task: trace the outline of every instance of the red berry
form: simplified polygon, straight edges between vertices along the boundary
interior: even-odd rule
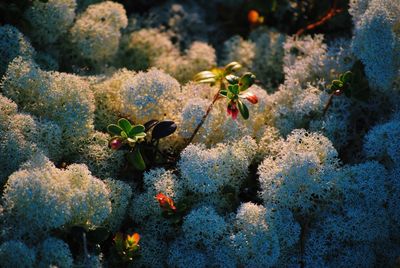
[[[115,139],[111,140],[109,144],[110,148],[114,150],[118,150],[122,145],[123,144],[121,140],[119,139]]]
[[[258,98],[255,94],[248,92],[244,94],[243,93],[243,97],[247,99],[250,103],[255,104],[259,103],[258,102]]]

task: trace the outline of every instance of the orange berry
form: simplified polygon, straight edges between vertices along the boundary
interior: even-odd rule
[[[251,24],[255,24],[259,23],[259,19],[260,17],[259,13],[255,10],[250,10],[248,13],[248,20],[250,23]]]

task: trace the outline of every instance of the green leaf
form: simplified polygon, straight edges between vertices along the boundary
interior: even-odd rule
[[[334,86],[338,88],[342,88],[344,84],[343,83],[342,81],[338,80],[333,80],[332,82],[332,86]]]
[[[220,95],[221,95],[225,97],[227,97],[228,93],[228,91],[226,90],[222,90],[220,91]]]
[[[126,119],[124,118],[122,118],[118,120],[118,124],[120,128],[121,127],[126,133],[129,133],[132,127],[131,123]]]
[[[248,89],[248,88],[254,84],[256,78],[255,75],[249,72],[247,72],[240,78],[239,83],[240,91],[244,91]]]
[[[237,62],[232,62],[228,64],[224,67],[224,70],[225,74],[229,74],[238,70],[243,67],[241,66],[242,65]]]
[[[227,75],[225,78],[228,82],[229,84],[233,85],[238,83],[240,78],[234,75],[230,74],[231,75]]]
[[[128,161],[138,170],[142,171],[146,169],[146,166],[142,156],[140,150],[138,146],[136,146],[133,152],[128,153]]]
[[[228,89],[232,94],[237,95],[239,94],[239,86],[237,85],[230,85],[229,84]]]
[[[237,95],[233,94],[231,91],[227,91],[227,98],[231,100],[235,98]]]
[[[144,133],[145,129],[145,127],[144,126],[139,124],[140,125],[136,125],[132,127],[128,134],[129,137],[132,137],[140,133]]]
[[[107,131],[111,134],[116,136],[120,136],[122,131],[123,131],[123,129],[119,127],[120,126],[113,124],[111,124],[107,126]]]
[[[348,71],[342,75],[342,77],[341,81],[344,83],[350,83],[352,79],[353,75],[352,72]]]
[[[240,113],[245,120],[247,120],[249,117],[249,111],[246,105],[239,100],[238,103],[238,108],[240,112]]]
[[[121,137],[126,138],[128,138],[128,136],[126,132],[124,131],[123,131],[120,133]]]

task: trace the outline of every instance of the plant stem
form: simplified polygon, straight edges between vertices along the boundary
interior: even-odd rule
[[[86,234],[84,231],[82,235],[83,242],[84,258],[84,267],[90,267],[89,264],[89,255],[87,247],[87,243]]]
[[[300,36],[301,35],[306,31],[311,30],[325,23],[333,17],[339,13],[342,12],[342,9],[336,7],[337,5],[337,0],[333,0],[333,2],[331,8],[327,11],[325,15],[317,21],[313,23],[308,25],[304,28],[301,29],[296,32],[296,36]]]
[[[330,106],[331,106],[334,95],[334,93],[330,93],[332,94],[330,95],[328,101],[325,106],[323,111],[323,115],[324,117],[326,113]]]
[[[213,100],[207,109],[206,112],[201,119],[201,120],[197,126],[196,127],[194,131],[188,141],[185,147],[191,143],[199,130],[204,123],[206,119],[211,111],[216,101],[219,99],[220,95],[220,90],[218,90],[218,91],[213,98]]]

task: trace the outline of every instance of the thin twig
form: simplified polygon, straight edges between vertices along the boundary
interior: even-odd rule
[[[325,106],[323,112],[323,116],[325,116],[325,115],[332,103],[334,95],[334,93],[331,93],[330,97],[329,97],[328,101]]]
[[[201,120],[195,129],[188,141],[186,145],[186,146],[190,144],[193,140],[199,130],[204,123],[206,119],[211,111],[216,101],[219,99],[220,95],[220,90],[218,90],[218,91],[215,95],[212,102],[211,103],[207,109],[206,113],[205,113],[201,119]]]
[[[87,243],[86,234],[84,231],[82,234],[83,243],[84,257],[84,266],[88,268],[90,267],[89,262],[89,255],[87,247]]]
[[[333,17],[343,11],[342,9],[338,8],[336,8],[337,4],[337,0],[334,0],[332,6],[322,18],[315,22],[311,24],[310,24],[303,28],[298,30],[296,33],[297,37],[298,36],[302,35],[305,31],[311,30],[325,23]]]

